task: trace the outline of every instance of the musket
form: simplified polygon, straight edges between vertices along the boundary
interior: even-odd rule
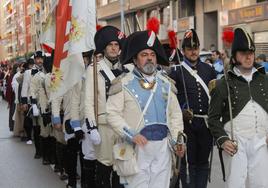
[[[98,77],[97,62],[95,58],[94,59],[95,49],[91,58],[91,62],[93,63],[93,75],[94,91],[94,111],[95,115],[96,125],[98,125]]]
[[[176,46],[176,52],[178,63],[181,65],[179,65],[182,76],[183,88],[185,96],[185,97],[187,108],[188,111],[191,112],[190,105],[189,106],[189,101],[186,88],[186,84],[183,70],[181,62],[180,61],[179,50]],[[186,183],[189,184],[190,182],[189,168],[188,159],[187,150],[187,146],[186,148],[185,154],[186,166]],[[187,141],[186,142],[187,144]]]

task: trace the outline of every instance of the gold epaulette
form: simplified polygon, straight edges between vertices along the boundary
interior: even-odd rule
[[[218,80],[214,79],[210,81],[208,85],[209,90],[210,94],[211,92],[216,86],[216,81]]]

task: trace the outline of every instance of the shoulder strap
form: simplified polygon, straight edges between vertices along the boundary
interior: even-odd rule
[[[104,61],[100,61],[99,64],[101,68],[104,72],[110,81],[111,81],[115,79],[115,76],[108,66],[106,64]]]
[[[205,91],[210,102],[210,97],[211,99],[209,92],[208,86],[206,85],[201,77],[189,66],[188,66],[183,60],[182,65],[190,74],[191,75],[197,80],[195,81],[198,81],[201,85]]]

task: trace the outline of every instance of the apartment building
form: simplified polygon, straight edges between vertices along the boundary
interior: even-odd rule
[[[0,60],[11,59],[18,56],[22,56],[29,52],[32,52],[40,48],[40,37],[42,32],[42,28],[48,15],[50,14],[51,8],[52,0],[4,0],[0,2],[0,51]]]
[[[119,27],[121,27],[120,10],[124,10],[124,15],[125,19],[124,24],[124,30],[126,34],[132,33],[133,31],[142,30],[146,27],[146,23],[147,19],[153,16],[158,17],[161,23],[159,36],[162,41],[165,41],[167,37],[167,29],[174,29],[177,33],[179,40],[181,40],[185,31],[186,30],[192,28],[196,29],[200,38],[201,48],[209,49],[213,44],[217,49],[230,48],[230,46],[226,46],[222,41],[222,32],[226,29],[232,29],[239,26],[243,27],[251,33],[257,47],[257,54],[262,53],[268,54],[268,0],[97,0],[97,17],[99,21]]]

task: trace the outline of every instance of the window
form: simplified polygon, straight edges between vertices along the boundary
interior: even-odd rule
[[[195,15],[195,1],[193,0],[180,0],[179,3],[179,16],[180,18],[187,17]]]

